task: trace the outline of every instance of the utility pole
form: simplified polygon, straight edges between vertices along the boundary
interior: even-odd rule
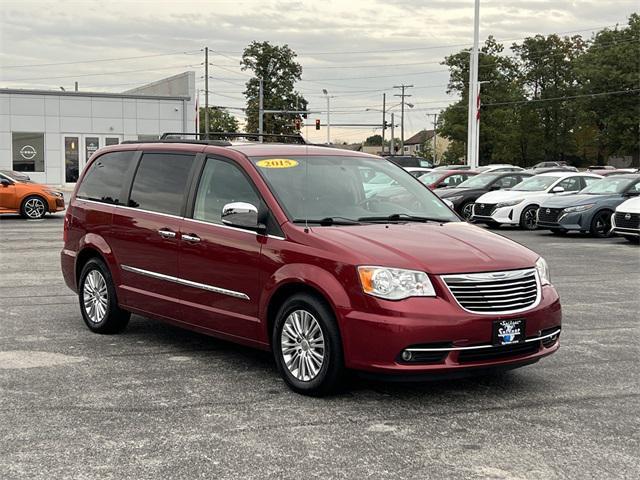
[[[475,0],[474,32],[473,47],[470,58],[468,93],[469,97],[468,120],[467,157],[467,161],[472,169],[478,167],[478,136],[477,132],[478,124],[478,91],[479,87],[478,82],[478,55],[479,33],[479,4],[480,0]]]
[[[258,125],[259,132],[257,133],[262,134],[263,132],[263,128],[264,106],[263,101],[264,93],[264,89],[263,80],[261,77],[259,80],[259,109],[258,116],[259,116],[258,120],[259,126]],[[263,141],[263,136],[259,136],[259,142],[262,143]]]
[[[386,120],[386,93],[383,93],[382,110],[382,142],[381,153],[384,154],[384,150],[385,148],[384,144],[385,142]]]
[[[209,78],[209,71],[208,66],[209,68],[208,55],[209,51],[208,47],[205,47],[205,120],[205,138],[208,139],[209,137],[209,84],[208,86]]]
[[[331,126],[330,117],[330,97],[327,90],[326,89],[322,89],[323,94],[326,96],[327,104],[327,145],[330,145],[331,141],[330,140],[330,124]]]
[[[400,84],[402,85],[392,87],[395,88],[400,88],[402,93],[393,95],[396,96],[401,97],[401,153],[404,154],[404,113],[405,97],[411,97],[411,95],[405,95],[405,88],[412,88],[414,85],[410,85]]]
[[[391,116],[391,128],[390,153],[391,155],[395,155],[395,147],[394,126],[394,114],[392,111]]]
[[[432,114],[427,114],[427,116],[433,116],[433,163],[435,166],[436,162],[436,154],[437,150],[436,149],[437,147],[436,138],[437,137],[436,132],[437,120],[438,114],[436,113]]]

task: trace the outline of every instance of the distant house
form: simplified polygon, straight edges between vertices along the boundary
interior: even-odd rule
[[[403,155],[417,155],[423,150],[425,142],[429,142],[433,143],[434,130],[425,130],[420,131],[408,139],[404,143],[404,150]],[[442,157],[450,142],[448,139],[436,135],[436,156],[438,159]]]

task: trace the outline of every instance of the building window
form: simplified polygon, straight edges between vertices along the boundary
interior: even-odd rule
[[[44,172],[44,133],[12,132],[13,159],[13,169],[17,171],[32,172]]]
[[[408,146],[404,146],[404,152],[409,152],[410,147]]]

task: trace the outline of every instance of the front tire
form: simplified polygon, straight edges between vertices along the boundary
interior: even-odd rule
[[[119,308],[112,278],[108,268],[100,259],[93,258],[86,263],[81,271],[78,289],[78,293],[81,312],[86,325],[92,332],[103,334],[112,334],[122,332],[126,327],[130,318],[130,313]]]
[[[610,211],[604,210],[595,214],[594,218],[592,220],[590,228],[590,232],[592,236],[599,238],[608,238],[611,234],[611,222],[612,212]]]
[[[537,230],[537,211],[539,207],[534,205],[532,205],[525,208],[521,214],[520,221],[520,227],[526,230]]]
[[[470,201],[463,203],[460,208],[460,213],[463,218],[467,221],[470,222],[473,214],[473,208],[474,202]]]
[[[27,219],[36,220],[42,219],[48,211],[47,203],[41,197],[33,195],[26,198],[22,203],[20,211],[22,217]]]
[[[334,314],[324,301],[313,295],[302,293],[292,296],[284,302],[277,315],[272,336],[272,347],[278,370],[289,387],[297,393],[312,396],[322,396],[333,392],[339,387],[344,371],[344,360],[340,334]]]

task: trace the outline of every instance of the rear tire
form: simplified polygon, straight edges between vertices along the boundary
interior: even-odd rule
[[[33,195],[26,198],[21,204],[20,213],[23,218],[34,220],[38,220],[43,218],[46,214],[48,210],[47,202],[41,197],[36,195]]]
[[[81,312],[86,325],[91,331],[101,334],[112,334],[122,332],[126,327],[130,318],[130,313],[119,308],[112,277],[109,270],[102,260],[93,257],[86,263],[82,269],[78,286],[78,293]]]
[[[520,227],[526,230],[537,230],[537,211],[539,207],[535,205],[530,205],[523,210],[520,217]]]
[[[600,238],[606,238],[611,236],[611,223],[612,211],[604,210],[596,213],[592,220],[590,228],[590,234],[595,237]]]
[[[277,314],[272,335],[272,348],[278,370],[286,383],[292,390],[303,395],[320,396],[332,393],[340,386],[344,371],[344,362],[341,338],[335,316],[326,303],[314,295],[299,293],[292,296],[284,302]]]

